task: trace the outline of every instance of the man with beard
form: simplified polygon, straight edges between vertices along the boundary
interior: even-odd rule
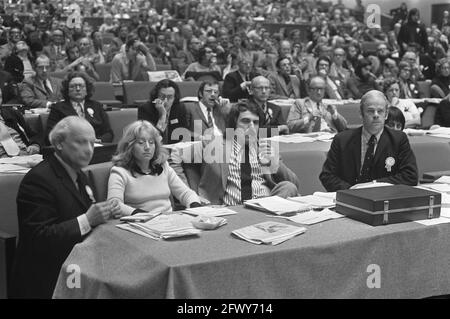
[[[411,148],[406,134],[401,131],[396,131],[384,126],[388,114],[387,109],[388,102],[384,94],[379,91],[373,90],[366,93],[361,99],[360,109],[363,125],[356,129],[346,130],[336,135],[332,143],[321,173],[319,177],[326,190],[330,192],[352,188],[357,188],[373,182],[384,182],[394,184],[417,185],[418,179],[417,166],[415,156]]]

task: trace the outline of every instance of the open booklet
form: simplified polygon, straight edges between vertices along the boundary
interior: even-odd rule
[[[256,224],[242,228],[232,231],[234,235],[249,242],[256,244],[265,244],[276,245],[281,243],[296,236],[305,232],[306,228],[271,221]]]
[[[328,193],[320,192],[316,192],[312,195],[300,196],[294,197],[290,197],[287,199],[297,202],[312,205],[310,206],[314,209],[320,209],[334,207],[335,205],[336,192]]]
[[[157,240],[174,238],[179,237],[190,236],[199,234],[201,230],[195,228],[192,223],[193,217],[187,215],[174,213],[175,214],[161,214],[145,222],[131,222],[116,225],[116,227],[150,238]]]
[[[244,206],[249,208],[253,208],[262,211],[267,212],[278,215],[291,214],[308,211],[311,210],[311,205],[297,202],[282,198],[278,196],[270,196],[261,198],[248,200],[244,201]]]
[[[237,212],[228,208],[224,206],[218,205],[213,205],[211,206],[205,206],[193,208],[188,208],[183,211],[184,213],[195,216],[212,217],[216,217],[230,215],[237,214]]]
[[[327,208],[317,211],[313,210],[292,216],[273,216],[271,217],[282,218],[287,219],[293,222],[305,225],[311,225],[329,220],[341,218],[345,216],[338,213]]]

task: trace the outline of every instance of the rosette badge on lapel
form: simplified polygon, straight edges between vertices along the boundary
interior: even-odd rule
[[[90,116],[93,117],[94,113],[94,110],[92,108],[88,108],[87,111]]]
[[[86,185],[85,187],[86,193],[87,193],[89,197],[92,202],[92,203],[96,203],[96,201],[92,190],[89,185]]]
[[[388,172],[391,172],[392,166],[396,165],[395,164],[395,159],[392,157],[387,157],[385,161],[385,167]]]

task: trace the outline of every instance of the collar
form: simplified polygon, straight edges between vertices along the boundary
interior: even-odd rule
[[[55,152],[54,154],[56,158],[61,164],[64,168],[75,185],[77,185],[77,172],[70,166],[60,157],[56,151]]]
[[[74,106],[74,109],[76,105],[77,107],[77,103],[80,103],[83,109],[84,109],[84,107],[85,101],[77,102],[71,100],[70,101],[70,102],[73,108]]]
[[[199,103],[201,109],[204,114],[207,114],[208,110],[208,107],[204,105],[200,100]],[[211,108],[211,111],[213,111],[213,108]]]
[[[362,137],[367,141],[369,141],[370,137],[372,136],[363,126],[362,131]],[[376,137],[376,143],[378,144],[379,141],[381,136],[384,131],[384,127],[379,133],[375,135]]]

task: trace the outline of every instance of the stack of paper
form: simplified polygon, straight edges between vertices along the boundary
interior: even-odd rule
[[[293,214],[307,211],[311,210],[311,205],[297,202],[285,199],[278,196],[270,196],[266,197],[244,201],[244,206],[256,209],[262,211],[272,213],[278,215],[289,214]]]
[[[295,134],[287,135],[282,135],[274,136],[270,138],[266,139],[269,140],[282,143],[297,143],[314,142],[316,138],[305,136],[299,133]]]
[[[305,232],[306,228],[275,222],[270,221],[253,225],[239,229],[233,231],[232,233],[240,238],[252,243],[257,244],[267,244],[276,245],[281,243],[296,236]]]
[[[310,206],[314,209],[320,209],[334,207],[335,205],[335,194],[337,193],[333,193],[334,195],[327,196],[323,196],[320,194],[325,194],[327,193],[323,193],[317,192],[312,195],[293,197],[287,198],[290,200],[302,203],[312,205]]]
[[[433,129],[429,130],[428,134],[431,136],[437,137],[450,138],[450,128],[448,127],[440,127]]]
[[[189,208],[184,210],[183,212],[190,215],[208,217],[216,217],[237,214],[237,212],[230,209],[226,207],[210,206],[202,206],[204,207]]]
[[[146,222],[154,218],[162,213],[163,212],[147,212],[143,213],[139,213],[132,215],[128,216],[124,216],[120,218],[120,221],[131,222]]]
[[[0,164],[0,173],[7,174],[25,174],[31,169],[22,166],[11,164]]]
[[[35,154],[33,155],[27,155],[10,157],[2,158],[0,160],[0,164],[10,164],[17,165],[29,168],[33,167],[43,160],[43,156],[40,154]]]
[[[289,217],[285,216],[272,216],[275,217],[284,218],[299,224],[310,225],[333,219],[341,218],[345,216],[326,208],[320,211],[311,211],[297,214]]]
[[[165,239],[188,236],[200,234],[201,230],[195,228],[192,224],[193,217],[181,214],[163,214],[143,223],[138,223],[132,222],[125,224],[115,225],[119,228],[124,229],[155,240]]]
[[[403,130],[404,133],[410,136],[422,136],[430,132],[429,130],[417,129],[407,128]]]

